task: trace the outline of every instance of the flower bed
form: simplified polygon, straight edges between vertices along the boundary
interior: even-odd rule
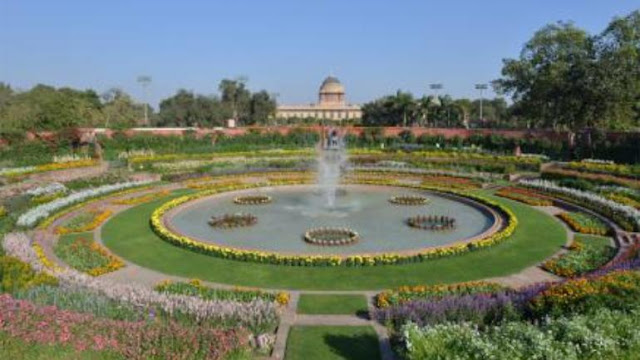
[[[136,205],[148,202],[156,199],[162,197],[168,196],[171,192],[168,190],[159,191],[150,193],[138,196],[122,199],[112,201],[112,204],[121,205]]]
[[[40,272],[49,273],[57,278],[61,285],[72,287],[79,287],[114,300],[135,304],[139,306],[156,307],[165,313],[172,314],[177,317],[186,316],[193,318],[195,322],[209,322],[218,326],[236,327],[241,326],[247,327],[255,334],[271,333],[275,328],[279,319],[277,308],[271,303],[260,299],[256,299],[248,303],[243,303],[235,301],[211,300],[205,300],[182,295],[168,294],[162,294],[134,284],[121,284],[90,276],[71,269],[62,269],[58,271],[50,271],[43,265],[38,256],[30,244],[30,240],[25,233],[13,233],[5,236],[3,246],[7,253],[18,258]]]
[[[154,286],[155,291],[168,293],[195,296],[207,300],[231,300],[243,302],[250,302],[256,299],[262,299],[267,301],[276,302],[281,305],[287,305],[289,298],[288,293],[284,292],[275,293],[267,292],[258,289],[236,288],[232,290],[213,288],[205,286],[198,280],[195,279],[188,282],[173,282],[169,280],[162,281]]]
[[[566,168],[583,172],[589,172],[609,174],[629,177],[640,178],[640,166],[636,165],[628,165],[616,164],[611,162],[591,161],[582,161],[580,162],[571,162],[564,165]]]
[[[99,276],[119,269],[124,267],[124,263],[119,259],[111,254],[104,248],[93,240],[89,240],[84,236],[66,236],[60,238],[54,247],[55,254],[63,261],[75,269],[93,276]]]
[[[233,201],[235,204],[242,205],[260,205],[267,204],[272,202],[272,198],[270,196],[266,195],[249,195],[245,196],[239,196],[234,198]]]
[[[603,195],[608,199],[624,205],[626,205],[637,209],[640,210],[640,201],[632,197],[624,195],[625,194],[615,193],[604,193]]]
[[[562,277],[573,277],[596,270],[604,265],[614,256],[616,251],[613,247],[600,244],[593,241],[585,241],[581,239],[576,239],[569,248],[569,252],[563,254],[557,257],[545,261],[541,266],[545,270]]]
[[[582,212],[565,212],[557,214],[557,216],[570,226],[573,231],[585,234],[600,235],[605,235],[609,233],[609,229],[606,224],[596,217]]]
[[[66,193],[68,190],[65,185],[55,182],[46,185],[37,187],[26,191],[26,194],[32,197],[36,197],[46,195],[62,193]]]
[[[445,323],[421,328],[413,323],[409,323],[401,329],[403,352],[407,360],[463,359],[493,359],[500,360],[523,359],[559,359],[568,360],[591,359],[637,359],[637,350],[640,346],[640,338],[637,330],[640,325],[640,310],[629,312],[609,311],[604,309],[598,313],[558,319],[548,319],[536,324],[525,322],[510,322],[483,329],[468,323],[457,324],[453,323]]]
[[[414,195],[404,195],[400,196],[394,196],[389,199],[389,202],[396,205],[404,205],[411,206],[424,205],[428,203],[428,199],[425,197]]]
[[[627,311],[637,307],[637,300],[640,296],[640,272],[630,270],[608,269],[602,274],[597,273],[564,281],[535,284],[518,290],[506,289],[493,290],[488,287],[488,292],[482,292],[405,301],[394,305],[376,309],[372,317],[398,331],[408,321],[414,322],[420,326],[433,325],[445,322],[470,322],[479,326],[492,326],[503,322],[516,320],[539,321],[550,316],[554,317],[595,312],[604,308]],[[631,267],[636,268],[640,267],[640,260],[621,267],[626,268]]]
[[[210,189],[196,194],[186,195],[172,200],[160,206],[153,212],[150,220],[152,229],[161,239],[178,246],[197,252],[222,258],[262,263],[303,266],[371,266],[391,264],[398,264],[421,261],[448,256],[460,255],[470,251],[475,251],[495,245],[510,237],[517,225],[517,220],[514,214],[507,208],[489,199],[468,193],[425,186],[411,186],[393,181],[376,180],[372,182],[363,181],[362,184],[386,185],[412,187],[422,190],[439,190],[467,197],[493,208],[505,219],[504,227],[498,232],[483,238],[466,243],[427,249],[411,254],[402,254],[356,255],[344,257],[319,255],[315,256],[281,255],[276,253],[238,249],[198,241],[175,233],[166,228],[162,219],[165,213],[175,207],[198,198],[224,192],[265,186],[265,184],[244,184],[232,186],[222,186]],[[301,182],[293,180],[266,184],[272,186],[297,184]]]
[[[451,230],[456,227],[456,219],[451,217],[440,215],[442,216],[434,215],[416,215],[407,219],[407,224],[411,227],[424,230],[438,231]]]
[[[393,290],[384,291],[376,295],[376,305],[379,309],[404,303],[409,301],[420,300],[436,299],[454,295],[458,296],[485,293],[494,293],[498,291],[505,290],[505,288],[499,284],[481,281],[476,282],[470,282],[451,284],[425,285],[411,286],[403,286]]]
[[[20,216],[17,221],[17,226],[29,227],[33,227],[40,221],[48,217],[54,213],[64,208],[95,197],[125,189],[137,187],[150,183],[152,181],[135,181],[131,182],[128,182],[102,186],[97,188],[77,192],[70,195],[36,207],[29,210]]]
[[[30,343],[53,344],[67,344],[79,350],[88,349],[112,351],[124,357],[137,359],[154,358],[161,354],[162,357],[198,359],[222,359],[235,350],[248,347],[248,333],[242,329],[234,329],[222,330],[206,324],[198,326],[185,326],[175,322],[135,321],[125,321],[102,319],[92,315],[60,310],[55,307],[39,307],[27,301],[15,299],[8,295],[0,295],[0,331]]]
[[[27,264],[12,256],[0,256],[0,293],[15,291],[41,285],[55,285],[58,283],[55,277],[45,274],[36,272]]]
[[[514,187],[506,187],[508,188],[503,188],[496,192],[496,195],[506,198],[521,202],[533,206],[552,206],[553,202],[550,198],[532,191],[526,189],[522,189]]]
[[[629,206],[619,204],[603,197],[589,192],[573,189],[558,186],[552,182],[539,180],[535,181],[522,180],[521,183],[525,186],[537,189],[551,194],[556,197],[581,205],[605,216],[611,219],[627,231],[640,231],[640,211]]]
[[[360,239],[359,234],[353,230],[346,228],[329,228],[323,227],[321,228],[317,228],[311,229],[305,232],[304,237],[305,241],[313,245],[330,246],[339,246],[352,244]]]
[[[204,160],[211,160],[215,158],[246,158],[272,156],[284,157],[299,156],[310,156],[314,155],[314,149],[299,149],[295,150],[270,150],[254,151],[232,152],[207,153],[193,154],[154,154],[139,156],[132,156],[128,157],[128,164],[135,164],[155,162],[185,161]]]
[[[235,213],[237,214],[225,214],[221,216],[213,216],[208,223],[211,227],[217,228],[228,229],[240,227],[246,227],[255,225],[258,221],[257,217],[251,214]]]
[[[78,215],[70,220],[63,226],[60,226],[55,229],[56,234],[62,235],[72,233],[86,232],[91,231],[98,227],[112,215],[112,211],[107,209],[102,211],[92,210]]]
[[[50,163],[41,165],[16,168],[3,169],[0,172],[1,176],[9,177],[13,177],[26,175],[36,173],[52,171],[57,170],[63,170],[67,169],[84,167],[95,166],[99,164],[98,160],[88,159],[81,160],[56,163]]]
[[[627,187],[629,188],[640,189],[640,179],[635,179],[602,173],[593,173],[567,169],[550,167],[546,169],[542,172],[542,178],[551,180],[574,179],[580,179],[589,181],[594,183],[607,185],[614,184]]]

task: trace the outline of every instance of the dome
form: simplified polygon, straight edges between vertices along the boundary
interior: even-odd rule
[[[328,76],[322,83],[320,89],[320,94],[331,93],[337,93],[344,94],[345,92],[344,86],[342,85],[338,79],[332,76]]]

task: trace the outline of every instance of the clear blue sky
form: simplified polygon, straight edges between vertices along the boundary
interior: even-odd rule
[[[27,89],[37,83],[102,90],[118,86],[141,100],[142,92],[135,80],[138,75],[147,74],[153,77],[150,94],[152,104],[182,88],[206,94],[215,93],[219,80],[243,75],[249,77],[249,88],[279,93],[279,103],[305,103],[315,101],[319,83],[330,72],[339,77],[347,89],[347,97],[352,102],[364,102],[399,89],[408,90],[419,95],[427,92],[428,83],[439,82],[444,84],[444,92],[457,96],[477,97],[472,85],[499,77],[502,58],[517,56],[522,46],[536,30],[550,22],[569,20],[593,33],[600,32],[615,15],[620,16],[640,7],[640,0],[537,0],[435,1],[319,0],[131,1],[0,0],[0,79],[19,89]]]

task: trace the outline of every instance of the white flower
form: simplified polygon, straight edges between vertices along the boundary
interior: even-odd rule
[[[71,194],[65,197],[57,199],[49,203],[43,204],[31,209],[24,213],[17,219],[17,226],[32,227],[42,220],[58,210],[73,204],[78,203],[87,199],[99,196],[107,193],[147,184],[151,182],[149,179],[144,181],[136,181],[107,185],[102,186],[94,189],[89,189]]]
[[[45,185],[37,187],[26,191],[25,193],[30,196],[39,196],[47,194],[51,194],[65,192],[68,190],[63,184],[56,182]]]

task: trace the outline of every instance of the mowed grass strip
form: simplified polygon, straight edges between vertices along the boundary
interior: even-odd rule
[[[322,314],[345,315],[360,315],[368,312],[367,298],[363,295],[325,294],[301,294],[298,304],[297,313],[302,314],[317,315]]]
[[[379,341],[377,335],[372,327],[368,326],[295,326],[291,328],[288,336],[285,356],[285,360],[327,360],[338,359],[361,360],[375,360],[380,359]]]
[[[372,290],[385,289],[406,285],[449,283],[476,280],[513,274],[539,263],[557,252],[566,243],[567,233],[559,220],[527,205],[494,196],[487,196],[511,208],[519,220],[519,224],[511,238],[494,247],[462,255],[409,264],[365,267],[305,267],[262,264],[222,259],[194,252],[169,244],[155,235],[148,224],[153,210],[172,198],[180,196],[176,194],[131,208],[112,217],[102,228],[102,238],[105,244],[113,253],[138,265],[167,274],[235,285],[279,289],[322,290]]]

